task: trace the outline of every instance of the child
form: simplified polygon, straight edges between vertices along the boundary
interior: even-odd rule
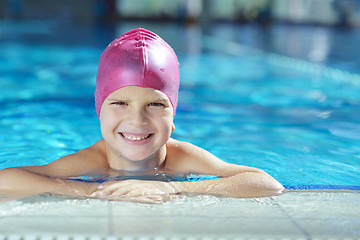
[[[61,158],[49,164],[42,166],[20,167],[0,170],[0,196],[25,196],[46,193],[107,199],[112,200],[125,200],[155,203],[164,201],[183,194],[208,194],[231,197],[260,197],[283,194],[284,190],[283,186],[264,171],[255,168],[231,164],[222,161],[210,153],[189,143],[175,140],[169,137],[175,128],[173,121],[178,100],[179,78],[179,63],[174,51],[165,41],[155,34],[144,29],[134,29],[124,34],[109,44],[100,57],[95,95],[95,106],[100,122],[103,139],[91,146],[76,153]],[[114,180],[101,183],[67,180],[68,177],[91,175],[105,175],[109,176],[124,175],[153,175],[165,173],[171,175],[190,174],[215,175],[221,177],[217,179],[191,182],[140,180]]]

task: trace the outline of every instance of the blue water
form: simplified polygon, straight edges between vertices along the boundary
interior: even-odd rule
[[[259,41],[258,27],[217,26],[216,31],[204,34],[198,29],[167,25],[142,25],[156,32],[169,42],[177,53],[181,64],[181,81],[179,105],[175,120],[176,129],[172,137],[196,144],[210,151],[225,161],[260,168],[268,172],[290,189],[360,189],[360,79],[356,49],[343,53],[345,64],[339,56],[338,49],[330,44],[326,53],[318,53],[317,57],[328,56],[321,61],[307,58],[304,52],[309,41],[302,41],[301,35],[314,29],[299,29],[298,38],[303,50],[299,56],[286,45],[266,45],[266,40]],[[32,30],[14,31],[16,27],[23,29],[20,22],[2,22],[0,34],[0,169],[15,166],[46,164],[64,155],[73,153],[101,139],[98,120],[95,112],[93,95],[98,58],[101,52],[110,41],[129,29],[140,25],[126,24],[110,28],[101,27],[72,27],[64,29],[56,23],[42,23],[34,22]],[[240,30],[250,33],[247,39],[235,37]],[[341,33],[332,32],[326,36],[333,42]],[[265,36],[272,36],[281,30],[276,28]],[[287,41],[281,38],[280,44]]]

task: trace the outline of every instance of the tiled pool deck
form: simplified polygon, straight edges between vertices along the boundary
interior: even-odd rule
[[[90,199],[71,199],[62,197],[40,196],[31,197],[23,200],[0,203],[0,240],[43,240],[70,239],[74,240],[111,239],[236,239],[360,239],[360,192],[328,191],[290,191],[284,195],[270,198],[254,199],[243,199],[221,198],[206,196],[189,197],[158,205],[143,204],[127,202],[113,202]]]

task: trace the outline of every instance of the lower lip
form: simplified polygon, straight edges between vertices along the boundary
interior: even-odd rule
[[[155,134],[151,134],[150,137],[147,138],[142,140],[132,140],[126,139],[120,132],[119,135],[126,143],[133,145],[144,145],[148,143],[154,135]]]

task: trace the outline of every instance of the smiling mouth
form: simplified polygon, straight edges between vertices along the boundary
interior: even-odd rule
[[[154,134],[141,135],[137,135],[125,133],[119,133],[122,137],[128,140],[133,141],[141,141],[149,138]]]

